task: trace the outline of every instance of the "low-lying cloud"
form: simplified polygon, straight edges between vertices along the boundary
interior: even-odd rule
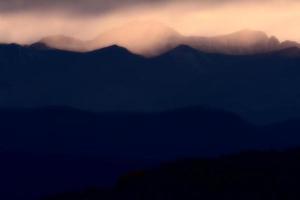
[[[185,1],[173,0],[76,0],[0,0],[0,42],[30,43],[49,35],[60,35],[62,34],[79,38],[85,40],[91,39],[108,30],[125,25],[134,21],[157,21],[167,25],[173,28],[180,33],[186,35],[197,35],[210,36],[228,33],[243,29],[251,29],[264,31],[269,34],[278,36],[282,40],[288,39],[300,41],[300,29],[298,24],[300,20],[300,2],[296,0],[204,0],[189,0]]]

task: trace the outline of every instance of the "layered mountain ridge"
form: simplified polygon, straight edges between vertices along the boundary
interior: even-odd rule
[[[247,122],[239,116],[233,113],[197,107],[154,113],[131,113],[127,112],[103,113],[88,112],[66,107],[46,107],[37,109],[24,109],[18,110],[0,109],[0,118],[1,122],[0,131],[0,156],[1,160],[0,181],[0,198],[8,200],[31,199],[39,199],[37,197],[64,191],[73,191],[92,186],[111,186],[115,184],[118,177],[130,171],[137,172],[146,172],[162,162],[178,159],[205,157],[213,158],[242,151],[255,150],[280,150],[296,147],[300,144],[299,135],[300,125],[299,120],[290,121],[262,126],[256,126]],[[250,157],[247,163],[244,159],[237,163],[232,163],[232,167],[239,163],[248,169],[249,166],[260,166],[268,171],[272,160],[277,164],[287,164],[289,154],[276,154],[271,161],[264,156],[263,159]],[[132,184],[124,184],[136,180],[136,173],[120,178],[122,186],[130,186],[126,189],[132,192],[122,194],[122,200],[128,194],[136,194]],[[151,188],[156,188],[157,183],[146,178],[147,182],[139,181],[139,185],[144,186],[144,183],[151,183]],[[299,150],[297,156],[293,156],[299,165]],[[226,165],[215,165],[222,171]],[[293,164],[287,166],[299,171]],[[201,162],[194,169],[201,169]],[[287,180],[285,176],[282,183],[286,184]],[[179,173],[175,173],[170,177],[176,177]],[[217,162],[221,164],[230,164],[227,162]],[[246,177],[245,182],[249,181],[249,176]],[[184,184],[193,183],[187,180]],[[127,199],[135,199],[130,195]],[[148,197],[147,190],[136,190],[146,192]],[[166,191],[164,190],[151,190],[152,191]],[[162,180],[175,180],[167,178]],[[198,180],[203,180],[201,175]],[[284,172],[290,172],[286,168]],[[208,180],[212,179],[209,175]],[[262,162],[269,165],[263,165]]]
[[[299,43],[292,41],[285,41],[281,42],[274,36],[269,36],[265,33],[261,31],[256,31],[247,29],[235,32],[230,34],[211,37],[189,36],[185,36],[180,34],[171,28],[160,23],[152,22],[138,22],[128,24],[125,26],[113,29],[103,33],[94,39],[87,41],[78,40],[71,37],[63,36],[50,36],[42,39],[38,42],[45,44],[49,47],[64,50],[84,52],[91,51],[114,45],[126,48],[133,53],[148,57],[152,57],[160,55],[180,45],[186,45],[203,52],[227,54],[234,55],[239,55],[256,54],[275,51],[282,49],[293,47],[300,47]]]
[[[207,53],[202,52],[185,45],[181,45],[157,57],[149,58],[133,54],[125,48],[113,46],[85,53],[58,50],[45,47],[41,42],[27,48],[19,45],[0,45],[0,66],[1,71],[0,78],[0,108],[20,108],[52,106],[68,106],[91,111],[144,111],[149,112],[166,110],[191,106],[200,106],[218,108],[237,113],[249,120],[260,123],[264,123],[300,117],[299,73],[300,49],[295,47],[276,51],[252,55],[231,55]]]

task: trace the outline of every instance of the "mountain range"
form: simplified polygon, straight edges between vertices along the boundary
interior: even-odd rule
[[[182,35],[171,28],[159,23],[153,22],[133,22],[122,27],[117,28],[104,32],[94,39],[88,41],[84,41],[61,35],[51,36],[41,39],[39,42],[43,43],[50,47],[65,50],[86,52],[114,45],[126,48],[133,53],[149,57],[158,56],[180,45],[186,45],[203,52],[228,54],[235,55],[256,54],[275,51],[286,48],[295,47],[300,47],[299,43],[291,41],[285,41],[281,42],[274,36],[268,36],[265,32],[250,30],[243,30],[229,34],[211,37],[189,36]]]
[[[204,37],[186,37],[165,26],[150,23],[145,25],[140,33],[133,25],[129,27],[137,35],[129,35],[126,40],[119,40],[120,36],[128,33],[128,29],[119,28],[104,34],[92,41],[83,41],[64,36],[52,36],[30,45],[6,44],[0,45],[0,185],[0,199],[36,199],[40,196],[67,190],[75,190],[94,185],[106,185],[115,181],[116,177],[130,170],[142,167],[151,167],[155,164],[171,159],[202,156],[213,156],[252,149],[264,150],[269,149],[283,149],[299,146],[300,118],[300,51],[299,44],[289,41],[282,42],[261,32],[245,30],[228,35],[208,38]],[[239,159],[223,171],[232,158],[214,160],[208,163],[213,170],[206,179],[201,179],[202,170],[197,163],[177,164],[162,173],[163,168],[153,171],[148,175],[124,177],[116,187],[118,191],[108,191],[108,199],[114,199],[116,194],[130,200],[143,195],[151,199],[155,195],[162,199],[169,195],[171,199],[186,197],[198,199],[199,192],[197,183],[203,184],[212,183],[207,196],[213,195],[217,199],[223,196],[239,200],[240,194],[235,188],[246,190],[240,183],[245,184],[253,174],[259,179],[254,179],[251,186],[260,184],[254,196],[247,196],[252,199],[260,198],[256,194],[271,194],[275,191],[283,195],[287,188],[298,195],[293,177],[288,179],[293,188],[285,187],[286,178],[291,176],[290,170],[300,154],[291,152],[292,161],[278,170],[284,172],[268,174],[271,162],[279,163],[278,156],[263,163],[259,154],[254,163],[259,165],[246,165],[255,167],[236,176],[231,173],[231,169],[239,173],[239,168],[231,168],[244,162]],[[177,188],[186,183],[188,191],[184,194],[177,190],[173,193],[160,193],[163,186],[156,183],[162,183]],[[271,184],[277,180],[279,190],[268,187],[264,190],[264,183]],[[186,174],[186,170],[193,170],[188,179],[182,179],[182,174]],[[267,178],[265,183],[260,177],[261,172]],[[229,185],[227,180],[235,186],[222,190]],[[173,170],[179,169],[179,173],[172,174]],[[216,194],[215,184],[220,187]],[[299,169],[291,171],[294,176]],[[285,155],[281,163],[286,164]],[[173,182],[172,177],[177,177],[177,181]],[[169,186],[168,191],[175,189]]]
[[[77,191],[92,186],[101,186],[108,187],[114,185],[118,177],[132,171],[153,168],[161,163],[176,159],[180,159],[204,157],[211,158],[247,150],[280,150],[300,146],[299,134],[300,128],[299,120],[289,121],[263,126],[254,125],[244,120],[239,116],[233,113],[198,107],[185,108],[169,111],[152,113],[132,112],[110,112],[102,113],[90,112],[64,107],[49,107],[36,109],[12,109],[0,110],[0,159],[1,163],[0,170],[0,199],[15,200],[24,199],[33,200],[39,197],[69,191]],[[131,199],[135,192],[145,192],[149,190],[131,190],[131,180],[136,180],[137,176],[130,176],[122,181],[130,193],[124,194],[124,199]],[[270,163],[259,157],[253,161],[249,160],[254,166],[266,169],[262,163]],[[285,161],[285,156],[279,158],[276,154],[273,160],[285,166],[299,170],[293,165],[288,165]],[[156,193],[162,190],[157,190],[156,182],[147,181],[155,190],[151,190]],[[166,185],[181,184],[182,182],[175,181]],[[184,184],[192,184],[192,180],[187,179]],[[237,164],[246,164],[242,158]],[[139,181],[141,187],[145,187],[145,182]],[[299,161],[299,154],[294,158]],[[60,199],[75,199],[66,197]],[[131,196],[125,198],[126,194]],[[195,177],[196,173],[190,176]],[[194,167],[200,169],[198,165]],[[292,179],[283,179],[289,181]]]
[[[30,46],[10,45],[0,45],[0,108],[35,108],[49,106],[65,106],[77,108],[84,110],[100,112],[107,111],[139,111],[146,112],[161,111],[192,106],[202,106],[221,109],[236,113],[255,123],[267,123],[300,117],[299,69],[300,61],[300,50],[296,47],[252,55],[235,55],[219,54],[202,52],[188,46],[179,46],[159,56],[148,58],[133,54],[126,49],[117,46],[113,46],[89,52],[74,52],[52,49],[41,43]]]
[[[42,198],[45,200],[83,200],[87,199],[92,200],[96,200],[100,199],[107,200],[115,200],[119,199],[130,200],[146,200],[150,199],[163,200],[167,199],[178,200],[187,199],[192,200],[196,200],[200,199],[207,200],[228,199],[233,200],[249,200],[254,199],[273,200],[274,198],[292,200],[300,198],[298,186],[298,181],[300,177],[299,169],[300,165],[299,160],[299,148],[293,150],[278,152],[273,151],[267,152],[246,152],[239,154],[211,159],[186,159],[175,162],[164,164],[157,168],[129,173],[121,177],[115,187],[109,188],[92,188],[75,192],[67,192]]]

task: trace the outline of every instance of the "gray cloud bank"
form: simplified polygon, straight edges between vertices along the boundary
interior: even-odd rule
[[[204,5],[209,6],[217,6],[222,5],[228,3],[233,3],[256,2],[287,2],[298,1],[296,0],[239,0],[0,0],[0,12],[5,13],[17,12],[38,11],[46,12],[57,11],[62,11],[74,13],[90,14],[99,13],[103,13],[114,10],[146,5],[151,5],[153,6],[162,4],[183,3],[195,3]]]
[[[62,11],[80,13],[92,13],[105,12],[117,9],[121,9],[133,6],[148,4],[152,5],[162,3],[172,3],[178,0],[119,0],[0,0],[0,12],[15,12],[38,11]]]

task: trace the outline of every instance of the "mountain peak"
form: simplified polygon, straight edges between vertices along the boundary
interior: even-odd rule
[[[50,47],[46,44],[42,42],[37,42],[35,43],[34,43],[28,46],[28,47],[39,50],[47,50],[52,48]]]
[[[37,46],[44,48],[42,44],[46,47],[57,49],[72,51],[86,52],[113,46],[114,45],[125,48],[132,53],[148,57],[152,57],[160,55],[172,50],[180,45],[185,45],[202,52],[235,55],[244,55],[264,53],[292,47],[300,47],[299,43],[291,41],[280,42],[275,36],[268,36],[265,32],[248,29],[243,29],[232,33],[211,37],[189,36],[184,36],[162,23],[154,21],[140,21],[138,20],[113,29],[112,29],[101,34],[94,39],[85,41],[62,35],[55,35],[43,38],[39,41]]]
[[[126,53],[131,54],[126,48],[116,45],[113,45],[106,47],[89,52],[92,53],[104,53],[117,54],[122,53],[120,54]]]
[[[168,55],[173,54],[171,55],[186,54],[192,55],[194,54],[198,55],[199,53],[199,51],[198,50],[191,47],[187,45],[178,45],[178,46],[172,49],[165,54],[163,55],[170,54]]]
[[[153,21],[136,21],[117,28],[113,29],[102,34],[94,40],[90,42],[93,49],[99,48],[99,46],[105,47],[106,46],[117,45],[125,47],[134,53],[139,54],[146,56],[155,56],[165,52],[175,47],[179,44],[179,41],[182,36],[171,28],[161,23]]]

